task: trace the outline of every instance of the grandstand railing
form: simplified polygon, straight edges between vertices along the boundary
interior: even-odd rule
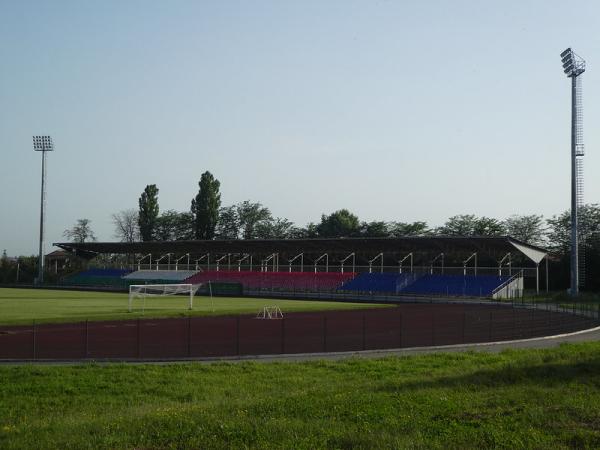
[[[522,280],[524,272],[520,271],[514,275],[504,282],[499,286],[492,291],[492,298],[505,288],[507,291],[507,296],[503,298],[521,298],[523,295]],[[516,281],[517,281],[521,278],[520,288],[509,290],[508,287]],[[515,293],[517,295],[511,295]]]
[[[124,265],[120,264],[104,264],[98,265],[90,264],[89,268],[112,269],[126,269],[131,271],[140,270],[199,270],[217,270],[217,265],[212,260],[210,264],[203,263],[197,264],[178,264],[176,269],[176,263],[155,265],[141,264],[139,270],[137,264]],[[228,271],[250,271],[261,272],[260,263],[249,264],[245,263],[239,265],[232,257],[231,264],[222,261],[218,266],[219,270]],[[289,271],[290,267],[292,272],[307,272],[314,273],[314,266],[309,264],[302,265],[298,264],[286,265],[280,264],[278,272]],[[348,272],[348,265],[335,264],[330,261],[326,271],[325,265],[317,267],[317,273],[341,273],[343,268],[344,272]],[[511,266],[511,276],[521,271],[525,278],[534,278],[536,274],[536,267],[525,267]],[[400,265],[388,266],[371,267],[372,273],[400,273]],[[495,275],[499,273],[499,266],[477,266],[477,275]],[[443,274],[452,275],[464,275],[465,266],[444,266]],[[415,265],[411,271],[417,275],[431,273],[431,265]],[[369,272],[369,265],[356,265],[353,271],[358,273]],[[442,274],[442,267],[433,267],[433,274]],[[502,276],[510,275],[508,267],[502,267]],[[473,275],[473,267],[467,267],[467,275]],[[412,272],[404,265],[402,269],[402,273]],[[266,272],[273,272],[272,266],[268,266]]]

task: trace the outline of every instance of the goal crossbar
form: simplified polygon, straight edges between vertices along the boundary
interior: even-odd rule
[[[191,311],[193,307],[193,299],[196,292],[201,285],[185,284],[146,284],[142,285],[129,285],[129,293],[128,310],[132,312],[134,298],[159,297],[178,295],[184,294],[189,295],[189,303],[188,307]],[[145,308],[145,301],[144,303],[144,310]]]

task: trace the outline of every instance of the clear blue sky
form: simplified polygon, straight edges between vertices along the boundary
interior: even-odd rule
[[[364,220],[424,220],[434,227],[453,214],[468,213],[504,218],[512,214],[556,214],[569,208],[569,157],[570,83],[561,70],[559,53],[570,45],[589,62],[583,77],[586,155],[586,202],[600,202],[599,152],[600,90],[600,6],[599,2],[523,1],[486,2],[472,1],[293,1],[101,1],[1,1],[0,5],[0,244],[10,255],[36,253],[39,213],[40,155],[32,150],[32,134],[52,134],[57,150],[49,156],[47,242],[63,241],[62,232],[80,218],[89,218],[99,240],[113,240],[112,212],[135,207],[145,184],[158,184],[161,209],[188,210],[201,173],[208,169],[221,181],[224,206],[248,199],[264,203],[274,214],[303,225],[344,206]]]

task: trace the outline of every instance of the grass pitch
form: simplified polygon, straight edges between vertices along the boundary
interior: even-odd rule
[[[284,313],[288,312],[354,309],[379,306],[371,304],[333,302],[248,298],[214,297],[211,302],[210,297],[198,296],[194,297],[194,307],[192,311],[187,310],[187,298],[183,296],[147,299],[146,310],[142,313],[140,300],[135,304],[136,308],[132,313],[128,313],[128,294],[84,291],[0,288],[0,324],[29,324],[34,320],[38,322],[64,322],[86,320],[119,320],[124,319],[214,315],[247,314],[255,314],[265,306],[278,305]]]
[[[507,351],[500,354],[469,353],[426,355],[375,360],[352,359],[336,362],[274,363],[237,363],[148,365],[0,366],[0,449],[96,448],[101,449],[236,448],[288,448],[309,449],[332,448],[408,448],[441,449],[460,448],[553,449],[600,448],[600,343],[566,345],[550,350]]]

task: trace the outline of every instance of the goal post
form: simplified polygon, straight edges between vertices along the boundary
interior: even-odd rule
[[[143,300],[142,312],[145,310],[147,297],[162,297],[180,295],[189,295],[188,309],[191,310],[193,307],[193,299],[196,292],[200,287],[200,284],[195,285],[191,284],[146,284],[142,285],[129,285],[128,311],[133,312],[133,302],[137,297]]]

